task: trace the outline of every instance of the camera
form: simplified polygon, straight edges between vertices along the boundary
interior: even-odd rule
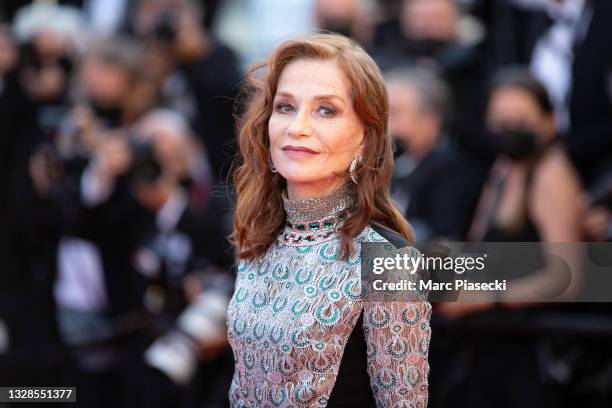
[[[174,14],[170,12],[166,11],[159,14],[154,24],[152,32],[152,37],[157,40],[167,45],[172,45],[175,41],[177,36],[175,18]]]
[[[135,183],[154,184],[161,178],[162,172],[162,167],[155,154],[155,148],[154,143],[147,141],[143,141],[133,135],[129,139],[129,147],[132,163],[127,175],[130,182]]]

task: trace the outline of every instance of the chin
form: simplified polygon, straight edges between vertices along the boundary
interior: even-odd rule
[[[319,178],[315,178],[308,176],[307,177],[304,173],[300,174],[296,174],[292,173],[286,175],[281,172],[279,172],[287,182],[287,183],[296,184],[306,184],[316,182]]]
[[[278,168],[279,174],[285,178],[289,182],[301,183],[313,181],[317,179],[316,174],[321,169],[317,169],[316,166],[304,165],[294,165],[282,166]]]

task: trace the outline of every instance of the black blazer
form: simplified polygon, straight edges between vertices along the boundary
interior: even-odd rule
[[[409,197],[408,207],[400,209],[409,222],[424,224],[432,236],[422,236],[417,238],[426,240],[430,238],[441,237],[462,240],[466,235],[473,215],[486,173],[485,168],[469,162],[459,152],[452,149],[440,149],[430,152],[409,175],[393,179],[393,192],[400,191]]]

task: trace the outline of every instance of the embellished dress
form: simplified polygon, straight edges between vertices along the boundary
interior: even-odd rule
[[[361,285],[361,242],[389,242],[386,238],[369,225],[355,239],[355,254],[345,260],[340,260],[340,236],[335,230],[355,207],[356,199],[353,190],[346,186],[325,197],[305,200],[290,200],[283,196],[287,224],[277,240],[260,259],[239,263],[235,290],[228,309],[228,335],[236,363],[229,395],[232,407],[323,407],[327,406],[388,407],[426,407],[428,398],[429,350],[431,305],[426,300],[411,302],[365,302],[360,299]],[[405,249],[416,251],[412,246]]]

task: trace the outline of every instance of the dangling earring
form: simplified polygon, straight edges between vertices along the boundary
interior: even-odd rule
[[[356,168],[358,164],[362,161],[362,156],[357,157],[359,158],[354,158],[351,163],[349,169],[349,174],[351,179],[354,184],[358,184],[358,180],[356,174]]]
[[[276,167],[274,165],[270,156],[269,161],[269,167],[271,172],[273,173],[277,173],[278,171]]]

